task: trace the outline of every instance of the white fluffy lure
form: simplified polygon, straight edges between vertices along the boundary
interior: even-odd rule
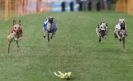
[[[71,72],[67,72],[63,73],[60,71],[57,72],[59,73],[54,72],[54,75],[64,80],[68,80],[71,79],[71,75],[72,73]]]

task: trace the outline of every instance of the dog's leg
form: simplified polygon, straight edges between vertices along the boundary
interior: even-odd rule
[[[10,51],[10,45],[12,41],[12,39],[11,35],[9,35],[7,36],[8,46],[8,54]]]
[[[18,39],[16,42],[18,49],[17,47],[17,52],[19,52],[20,48]]]
[[[18,40],[16,40],[17,47],[19,48]]]
[[[47,32],[45,30],[43,33],[43,37],[45,38],[47,34]]]
[[[10,43],[8,43],[8,54],[10,51]]]
[[[50,41],[50,33],[47,33],[47,37],[49,43]]]
[[[55,33],[52,33],[51,38],[52,39],[54,34]]]
[[[13,40],[13,38],[9,39],[8,40],[8,54],[10,51],[10,46]]]

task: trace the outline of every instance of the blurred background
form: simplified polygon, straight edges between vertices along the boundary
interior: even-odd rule
[[[85,12],[92,11],[97,11],[97,12],[106,10],[106,11],[123,12],[128,14],[133,15],[133,8],[132,3],[133,5],[133,0],[0,0],[0,20],[6,20],[10,18],[20,16],[32,14],[36,14],[44,12],[44,13],[49,12],[70,12],[87,11]]]

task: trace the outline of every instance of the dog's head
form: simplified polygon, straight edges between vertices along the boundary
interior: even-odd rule
[[[106,29],[108,26],[108,24],[104,22],[101,22],[99,26],[100,29]]]
[[[125,23],[125,19],[124,18],[120,18],[118,22],[121,24],[121,23]]]
[[[120,21],[118,22],[120,25],[120,26],[125,28],[125,19],[123,18],[118,20]]]
[[[16,20],[13,20],[13,27],[15,31],[19,31],[21,27],[21,20],[19,20],[17,24]]]
[[[54,19],[54,17],[50,16],[48,18],[48,22],[51,23],[53,23]]]

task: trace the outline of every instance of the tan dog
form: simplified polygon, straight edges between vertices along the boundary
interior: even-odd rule
[[[55,76],[56,76],[64,80],[70,80],[72,76],[71,74],[73,73],[69,72],[63,73],[60,71],[58,71],[58,75],[56,72],[54,72]]]
[[[17,24],[15,20],[13,20],[13,25],[12,29],[10,33],[7,37],[8,45],[8,54],[10,50],[10,45],[14,39],[14,42],[15,40],[18,48],[19,48],[18,40],[22,38],[22,31],[23,33],[21,25],[21,23],[20,19],[18,23]]]

